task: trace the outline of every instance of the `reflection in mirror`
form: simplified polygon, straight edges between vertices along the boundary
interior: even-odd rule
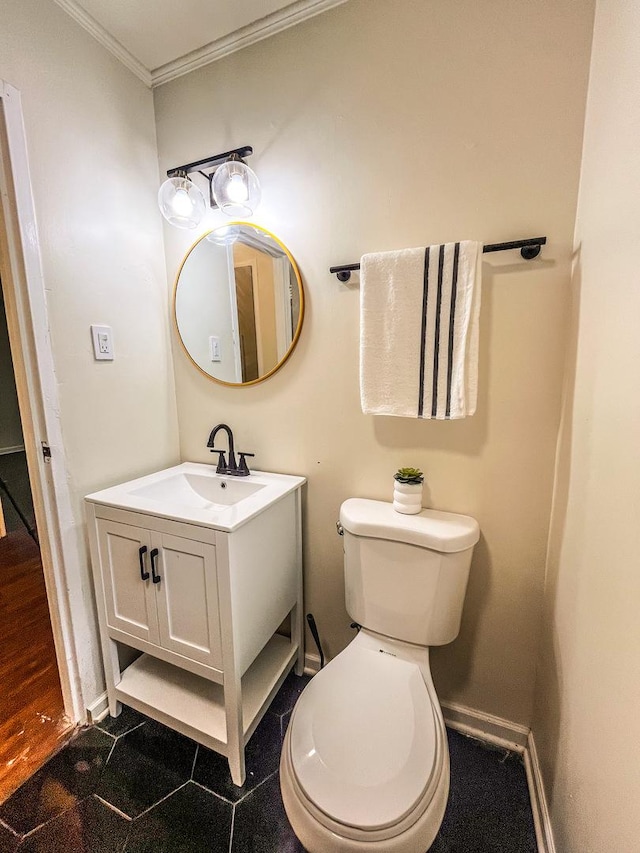
[[[214,230],[199,240],[185,257],[176,282],[174,304],[176,327],[186,352],[199,369],[214,380],[231,385],[251,384],[265,379],[281,366],[293,350],[299,336],[304,312],[304,296],[300,276],[294,260],[286,248],[276,237],[260,227],[246,223],[232,223]]]

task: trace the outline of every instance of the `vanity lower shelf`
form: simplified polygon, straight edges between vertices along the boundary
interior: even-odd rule
[[[115,691],[118,700],[210,748],[227,756],[227,729],[223,686],[210,681],[145,653],[124,670]],[[274,634],[242,678],[242,711],[244,743],[248,741],[263,713],[272,700],[297,658],[298,648],[287,638]]]

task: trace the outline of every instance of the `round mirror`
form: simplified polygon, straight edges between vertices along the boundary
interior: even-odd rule
[[[182,263],[176,281],[174,296],[174,317],[179,337],[188,356],[205,375],[225,385],[248,385],[262,381],[279,369],[293,351],[301,330],[304,311],[304,294],[299,271],[291,254],[281,241],[263,227],[243,222],[232,222],[206,234],[192,246]]]

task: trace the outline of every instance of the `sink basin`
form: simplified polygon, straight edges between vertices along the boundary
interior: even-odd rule
[[[130,491],[131,495],[138,496],[163,503],[178,503],[186,507],[223,509],[237,503],[265,487],[266,485],[239,479],[234,480],[230,477],[206,476],[181,472]]]
[[[197,463],[183,463],[177,466],[88,495],[87,500],[99,504],[192,523],[231,532],[278,500],[296,489],[306,481],[301,477],[263,472],[252,472],[248,477],[240,478],[216,473],[214,466]]]

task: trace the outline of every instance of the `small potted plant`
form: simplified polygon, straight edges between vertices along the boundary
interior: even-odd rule
[[[393,506],[396,511],[405,514],[418,514],[422,509],[422,496],[424,475],[419,469],[410,467],[399,468],[394,477],[394,483]]]

